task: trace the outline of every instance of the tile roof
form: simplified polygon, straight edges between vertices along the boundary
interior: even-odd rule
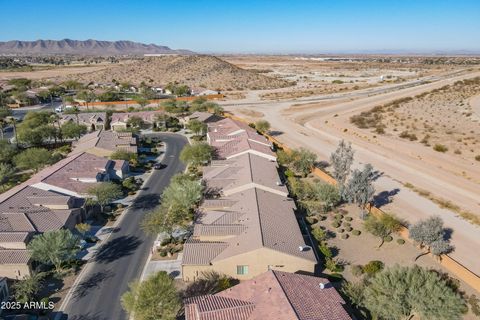
[[[222,242],[204,242],[190,239],[185,242],[184,247],[184,251],[183,255],[182,264],[187,265],[209,265],[212,259],[222,251],[229,245]]]
[[[215,150],[215,155],[217,159],[227,159],[246,152],[251,152],[259,154],[264,156],[268,158],[276,159],[276,155],[272,150],[270,146],[265,145],[246,138],[241,135],[237,135],[230,140],[226,141],[211,140],[211,145]]]
[[[117,113],[113,113],[111,117],[111,124],[119,123],[120,122],[125,123],[132,117],[137,117],[141,118],[144,122],[151,123],[155,122],[155,117],[160,114],[161,114],[165,113],[162,111],[142,111],[138,112],[133,112]]]
[[[62,228],[77,208],[71,208],[75,202],[76,198],[62,195],[51,191],[44,190],[29,186],[27,181],[18,188],[14,194],[2,195],[0,202],[0,232],[43,232]],[[52,209],[48,206],[62,204],[66,202],[69,204],[65,209]],[[47,201],[49,198],[51,202]]]
[[[4,250],[0,250],[0,264],[27,264],[30,260],[30,254],[28,250],[24,250],[18,249],[19,250],[11,249],[2,249]]]
[[[86,193],[88,189],[94,185],[94,184],[103,180],[103,175],[114,169],[116,162],[124,163],[124,160],[110,160],[106,158],[83,152],[69,156],[60,163],[49,167],[38,173],[42,176],[40,182],[65,189],[79,194]]]
[[[281,185],[279,174],[278,176],[277,163],[257,155],[248,153],[228,160],[224,160],[224,166],[221,161],[216,161],[215,166],[207,167],[203,172],[203,178],[206,182],[207,188],[215,189],[219,189],[225,194],[229,194],[236,191],[247,185],[253,185],[266,190],[288,196],[288,191],[285,185]]]
[[[210,319],[221,320],[247,320],[252,313],[255,307],[253,303],[246,301],[213,295],[206,295],[202,296],[194,297],[185,300],[185,314],[186,320],[194,319],[197,320],[206,320]]]
[[[1,243],[12,242],[23,242],[25,243],[28,239],[31,233],[27,232],[1,232],[0,235],[0,246],[1,248]]]
[[[216,299],[209,295],[197,297],[185,300],[185,312],[186,320],[227,320],[234,319],[257,320],[269,319],[282,320],[347,320],[352,319],[344,308],[345,303],[333,286],[329,283],[327,279],[304,275],[275,271],[269,271],[250,280],[243,281],[238,285],[213,295]],[[239,307],[244,309],[237,313],[235,312]],[[236,314],[242,314],[241,318],[235,318]],[[320,288],[320,283],[324,284],[324,288]]]
[[[95,147],[106,150],[110,151],[123,150],[134,153],[137,153],[137,144],[136,139],[131,132],[120,132],[100,130],[87,134],[83,136],[77,141],[73,144],[74,148],[71,154],[76,154],[82,152],[87,152],[91,149]]]
[[[60,119],[60,123],[64,123],[69,121],[77,123],[77,115],[78,117],[78,122],[81,124],[89,125],[94,124],[104,124],[106,120],[107,117],[105,112],[98,112],[93,113],[89,113],[67,114],[63,114]]]
[[[221,225],[224,237],[229,230],[231,236],[223,239],[224,247],[222,251],[212,255],[210,250],[206,249],[211,242],[202,241],[202,250],[184,250],[183,260],[189,261],[191,254],[209,264],[261,248],[266,248],[314,262],[317,262],[312,250],[300,251],[298,247],[306,245],[294,213],[295,205],[292,200],[283,196],[259,189],[253,188],[232,195],[227,198],[223,199],[225,203],[230,201],[231,207],[211,212],[202,205],[203,211],[197,220],[197,224],[206,225],[208,221],[212,225],[221,218],[228,223]],[[204,225],[194,234],[193,239],[202,240]],[[212,242],[212,247],[219,248],[217,242]],[[241,230],[238,225],[244,226]],[[226,228],[228,224],[232,229]],[[219,214],[224,211],[224,215]],[[209,217],[213,213],[213,217]]]

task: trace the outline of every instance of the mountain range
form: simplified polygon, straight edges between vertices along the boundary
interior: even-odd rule
[[[154,44],[147,44],[130,41],[102,41],[90,39],[84,41],[78,40],[64,39],[62,40],[47,40],[25,41],[14,40],[5,42],[0,42],[0,54],[38,55],[68,54],[79,55],[92,55],[96,56],[113,55],[133,55],[156,54],[180,54],[184,55],[193,54],[192,51],[181,49],[175,50],[168,47]]]

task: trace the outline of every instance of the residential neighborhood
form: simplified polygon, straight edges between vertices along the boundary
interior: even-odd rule
[[[472,1],[261,1],[49,1],[2,1],[0,44],[0,320],[480,320],[480,104],[480,1]]]

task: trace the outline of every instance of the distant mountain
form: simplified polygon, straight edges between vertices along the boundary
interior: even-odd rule
[[[67,39],[61,40],[47,40],[25,41],[14,40],[6,42],[0,42],[0,54],[40,55],[61,54],[88,55],[96,55],[100,56],[107,55],[132,55],[155,54],[193,54],[193,52],[186,50],[175,50],[168,47],[154,44],[146,44],[129,41],[100,41],[91,39],[83,41]]]

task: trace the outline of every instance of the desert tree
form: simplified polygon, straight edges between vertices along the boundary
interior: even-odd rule
[[[256,130],[257,130],[262,133],[265,133],[269,131],[271,127],[270,123],[266,120],[257,120],[259,121],[255,122],[255,126]]]
[[[193,119],[191,120],[190,120],[186,126],[190,130],[196,135],[194,136],[199,136],[205,133],[207,129],[207,125],[199,120]]]
[[[75,139],[79,139],[82,135],[86,133],[88,129],[85,125],[77,124],[73,122],[69,121],[60,126],[60,130],[61,136],[65,138]]]
[[[127,126],[131,128],[139,129],[143,127],[144,126],[144,122],[142,118],[138,116],[131,116],[127,121]]]
[[[400,231],[402,227],[402,222],[393,215],[391,214],[385,213],[378,218],[371,214],[366,219],[364,224],[364,228],[373,235],[380,238],[381,241],[378,247],[380,248],[385,242],[385,238],[389,236],[393,233]]]
[[[398,265],[378,273],[372,277],[364,292],[363,304],[374,315],[382,319],[410,319],[414,316],[418,316],[421,319],[443,320],[460,319],[467,310],[465,303],[461,296],[450,287],[445,280],[442,280],[436,273],[417,266],[409,267],[402,267]]]
[[[89,188],[87,191],[88,194],[94,197],[91,202],[97,203],[100,207],[102,212],[104,211],[104,207],[109,204],[115,200],[119,199],[123,194],[120,186],[114,183],[110,182],[101,182]]]
[[[163,191],[161,205],[151,212],[147,214],[142,223],[142,227],[144,231],[150,234],[157,234],[161,232],[171,233],[175,227],[185,225],[192,221],[194,209],[202,198],[203,188],[199,180],[187,174],[178,174],[173,177],[169,186]]]
[[[172,278],[164,271],[161,271],[151,275],[145,280],[141,282],[137,281],[130,284],[130,289],[121,296],[121,303],[123,307],[130,315],[134,315],[136,320],[175,320],[181,308],[181,301],[176,289]]]
[[[443,221],[439,216],[433,216],[423,220],[421,220],[409,227],[409,237],[418,244],[419,244],[421,248],[426,247],[427,251],[416,256],[415,261],[422,256],[431,253],[436,256],[439,257],[454,250],[454,248],[447,239],[447,230],[444,228]]]
[[[188,145],[184,147],[180,154],[180,160],[192,166],[196,167],[208,164],[211,160],[213,156],[213,148],[209,144],[205,143],[197,143],[192,145]]]
[[[333,176],[337,181],[339,185],[341,193],[343,194],[343,190],[347,179],[350,173],[351,167],[353,163],[354,157],[354,152],[350,143],[347,144],[344,140],[341,140],[335,151],[331,154],[330,159],[331,164],[333,168]]]
[[[300,148],[298,149],[294,149],[288,152],[286,151],[279,151],[279,163],[291,169],[295,174],[300,175],[304,177],[310,173],[314,166],[317,158],[316,154],[304,148]]]
[[[343,195],[346,200],[352,203],[356,203],[359,207],[364,208],[368,203],[372,201],[375,191],[372,183],[373,179],[373,168],[370,164],[366,164],[362,170],[355,169],[352,174],[346,186],[345,186]]]
[[[31,276],[27,276],[20,280],[14,283],[12,287],[14,290],[14,294],[15,300],[21,303],[26,303],[30,301],[38,301],[38,295],[41,290],[44,283],[44,279],[47,274],[42,272],[36,273],[37,272],[32,272]]]
[[[45,149],[41,148],[29,148],[20,153],[15,156],[13,160],[15,164],[18,168],[25,169],[25,170],[32,169],[37,172],[46,165],[51,163],[52,159],[51,152]]]
[[[5,185],[12,177],[15,171],[14,170],[12,166],[8,163],[6,163],[0,162],[0,189],[2,192],[5,188]]]
[[[79,245],[79,238],[70,231],[65,229],[48,231],[40,235],[35,236],[28,245],[28,249],[30,250],[33,260],[40,262],[47,265],[54,265],[56,272],[60,271],[64,262],[74,259],[79,250],[78,243]]]
[[[340,193],[338,187],[330,184],[324,183],[316,183],[313,187],[313,191],[315,199],[321,203],[322,209],[323,212],[327,212],[331,210],[335,207],[340,203],[341,199]]]

